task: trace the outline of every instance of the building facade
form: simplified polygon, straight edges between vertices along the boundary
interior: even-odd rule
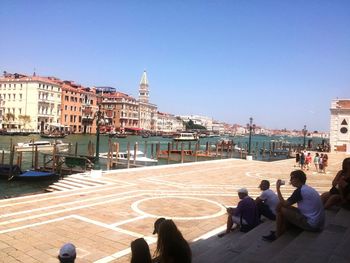
[[[54,78],[50,77],[46,78],[34,76],[28,76],[20,74],[11,74],[5,73],[3,77],[0,80],[0,115],[2,127],[1,128],[10,130],[12,129],[35,132],[43,131],[51,125],[58,124],[60,121],[61,107],[61,84]]]
[[[174,116],[176,115],[171,114],[158,112],[157,115],[157,132],[163,132],[170,133],[177,132],[185,130],[185,126],[184,123],[181,118]]]
[[[138,120],[139,113],[139,107],[138,103],[136,99],[126,94],[119,92],[112,93],[104,94],[103,93],[101,105],[102,103],[103,114],[105,122],[105,127],[106,131],[115,131],[123,133],[129,131],[139,131],[139,118]]]
[[[332,101],[330,110],[331,114],[330,123],[330,143],[332,151],[345,151],[350,152],[350,99],[336,99]]]

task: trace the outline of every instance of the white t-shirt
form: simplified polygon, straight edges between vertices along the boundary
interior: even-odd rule
[[[271,210],[275,215],[276,213],[276,208],[279,202],[278,196],[270,189],[267,189],[262,192],[259,198],[264,201],[265,204],[268,205]]]

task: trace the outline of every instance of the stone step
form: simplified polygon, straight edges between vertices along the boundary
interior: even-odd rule
[[[284,262],[294,262],[299,258],[301,254],[300,251],[304,251],[308,250],[308,248],[317,238],[320,233],[315,233],[304,231],[303,231],[295,239],[286,246],[280,250],[278,254],[277,255],[275,250],[275,255],[273,258],[272,262],[280,262],[281,260]],[[337,211],[328,211],[330,210],[326,211],[326,221],[325,226],[327,227],[333,220],[337,213]],[[274,241],[279,243],[279,240]],[[267,254],[269,253],[264,253]]]
[[[235,259],[229,262],[253,262],[260,263],[269,261],[270,262],[273,257],[277,252],[281,250],[291,242],[293,241],[293,239],[299,235],[300,231],[288,231],[276,241],[271,243],[263,240],[262,237],[263,235],[267,235],[271,232],[267,231],[257,236],[250,239],[250,246],[241,252]]]
[[[331,256],[328,261],[330,263],[341,263],[350,262],[350,254],[348,248],[349,250],[350,238],[350,228],[348,228],[343,237],[343,241],[342,239],[337,246],[333,251]]]
[[[316,234],[315,238],[309,244],[307,248],[303,247],[303,252],[300,256],[295,262],[301,263],[306,262],[311,259],[315,262],[321,262],[319,263],[327,262],[334,250],[342,239],[344,235],[347,228],[338,225],[330,224],[320,233]],[[303,235],[308,233],[304,232]]]
[[[60,181],[59,182],[55,182],[53,185],[57,186],[71,190],[78,189],[78,187],[66,184]]]
[[[106,183],[102,181],[98,180],[91,179],[91,178],[82,177],[68,176],[70,177],[66,177],[65,180],[67,180],[79,182],[83,182],[87,184],[89,184],[93,186],[100,185],[105,185]]]
[[[216,237],[209,240],[202,247],[205,252],[194,257],[193,262],[209,263],[222,262],[228,262],[237,256],[241,251],[245,249],[249,246],[251,242],[250,238],[255,238],[256,235],[260,235],[265,232],[270,230],[273,226],[275,222],[269,221],[263,223],[254,229],[247,233],[242,233],[237,230],[220,238]],[[214,244],[208,244],[209,242]]]

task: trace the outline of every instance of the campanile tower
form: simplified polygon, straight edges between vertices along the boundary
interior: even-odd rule
[[[141,78],[139,89],[139,100],[140,102],[149,103],[149,87],[148,83],[147,74],[145,70],[144,71]]]

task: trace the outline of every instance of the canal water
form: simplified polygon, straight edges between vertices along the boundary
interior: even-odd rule
[[[8,181],[0,178],[0,199],[16,196],[20,196],[35,193],[43,192],[48,186],[54,182],[53,180],[35,181],[18,181],[14,180]],[[145,142],[147,142],[147,156],[151,156],[151,144],[160,144],[160,150],[167,150],[169,142],[173,142],[171,138],[154,137],[144,138],[140,136],[129,136],[126,138],[112,138],[111,142],[118,142],[120,146],[120,151],[126,151],[128,143],[130,144],[130,150],[132,151],[135,143],[139,144],[139,150],[144,151]],[[304,137],[288,137],[274,136],[270,137],[254,135],[252,139],[251,147],[252,151],[256,149],[261,149],[264,144],[266,149],[271,141],[277,142],[281,142],[285,144],[290,143],[294,145],[302,145],[304,141]],[[8,163],[9,153],[11,145],[21,142],[28,142],[31,140],[48,140],[46,139],[41,139],[39,135],[19,136],[6,136],[0,135],[0,152],[5,151],[5,163]],[[73,149],[77,143],[78,147],[77,152],[82,155],[87,155],[89,142],[96,144],[96,135],[69,135],[61,141],[68,143],[72,143]],[[221,139],[218,137],[212,137],[210,138],[200,138],[200,150],[205,150],[206,144],[208,142],[213,146]],[[226,137],[224,138],[232,140],[241,147],[246,148],[246,144],[248,143],[248,136],[242,137]],[[31,154],[23,154],[22,170],[30,169],[32,165],[32,159]],[[109,137],[101,135],[100,138],[100,153],[108,151],[108,143]],[[277,155],[275,156],[268,156],[263,160],[270,161],[287,158],[283,155]],[[313,144],[314,145],[321,143],[322,139],[318,138],[312,138]],[[158,165],[163,165],[167,164],[167,160],[159,160]],[[262,159],[261,155],[257,154],[254,159]],[[234,157],[239,158],[240,156],[237,152]],[[186,142],[185,149],[188,149],[188,144]],[[194,144],[192,141],[192,149],[194,149]]]

